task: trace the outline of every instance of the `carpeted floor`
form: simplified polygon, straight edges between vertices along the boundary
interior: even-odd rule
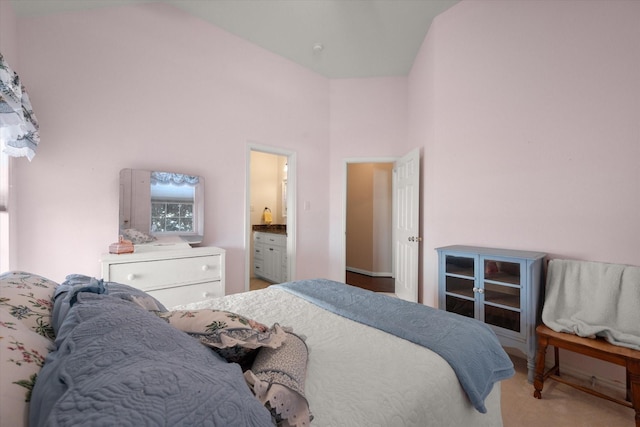
[[[541,400],[533,397],[533,386],[527,380],[526,360],[511,356],[516,369],[516,375],[510,379],[501,383],[501,402],[504,427],[534,427],[546,426],[569,427],[635,427],[634,418],[635,413],[633,409],[593,396],[552,380],[545,381]]]

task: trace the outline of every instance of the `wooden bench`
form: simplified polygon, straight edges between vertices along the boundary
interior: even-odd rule
[[[536,329],[538,345],[534,383],[534,397],[540,399],[544,381],[549,378],[596,396],[635,409],[635,427],[640,427],[640,351],[625,347],[613,345],[601,338],[594,339],[584,338],[568,333],[556,332],[544,325],[539,325]],[[559,357],[559,348],[626,367],[626,400],[607,395],[592,389],[570,381],[560,376]],[[545,373],[545,359],[548,345],[554,346],[554,365]]]

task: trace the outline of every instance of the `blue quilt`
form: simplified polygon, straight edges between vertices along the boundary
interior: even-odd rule
[[[36,380],[30,405],[30,426],[264,426],[273,426],[271,414],[253,395],[246,383],[239,365],[229,363],[188,335],[176,329],[135,302],[102,292],[97,287],[76,293],[68,308],[57,331],[56,350],[49,355]],[[59,297],[58,303],[67,300]]]
[[[430,349],[442,357],[450,364],[474,407],[481,413],[486,413],[485,399],[491,391],[495,382],[511,377],[515,372],[511,361],[501,346],[494,332],[485,324],[476,320],[423,305],[409,302],[325,279],[316,279],[284,283],[276,286],[334,313],[358,322],[381,330]]]

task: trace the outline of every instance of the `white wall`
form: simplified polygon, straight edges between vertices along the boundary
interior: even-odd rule
[[[32,103],[40,120],[42,144],[33,162],[18,162],[16,176],[19,218],[18,267],[60,281],[69,273],[100,274],[98,258],[118,236],[118,171],[123,168],[174,170],[206,177],[205,238],[203,244],[220,246],[227,250],[227,292],[244,291],[245,259],[245,160],[248,142],[296,151],[298,166],[297,188],[299,204],[308,203],[310,210],[298,209],[298,278],[326,276],[328,265],[328,219],[323,208],[329,204],[328,182],[322,178],[328,165],[329,84],[328,80],[168,5],[148,4],[20,19],[18,43],[23,77],[30,89]]]

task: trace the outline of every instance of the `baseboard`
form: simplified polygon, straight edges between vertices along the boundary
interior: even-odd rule
[[[352,267],[346,267],[346,271],[348,271],[354,273],[365,275],[372,277],[393,277],[392,273],[388,272],[373,272],[356,268]]]

